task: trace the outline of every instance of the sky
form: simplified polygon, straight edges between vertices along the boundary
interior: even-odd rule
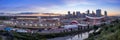
[[[94,11],[95,13],[96,9],[101,9],[102,11],[102,14],[105,14],[103,12],[106,11],[107,11],[108,15],[111,16],[120,16],[120,0],[0,0],[0,12],[11,13],[27,12],[32,12],[47,13],[54,13],[67,14],[68,11],[72,11],[70,12],[75,11],[80,11],[81,13],[85,13],[87,9],[88,10],[89,8],[90,12]]]

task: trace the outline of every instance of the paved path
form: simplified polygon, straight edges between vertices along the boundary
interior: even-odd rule
[[[3,36],[0,35],[0,37],[3,39],[1,40],[6,40],[6,38],[7,37]]]

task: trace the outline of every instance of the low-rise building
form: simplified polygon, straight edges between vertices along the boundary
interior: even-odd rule
[[[4,24],[6,24],[8,26],[14,26],[24,28],[45,28],[58,27],[62,24],[59,23],[61,23],[59,17],[57,16],[13,16],[17,18],[13,19],[5,21],[4,20]]]

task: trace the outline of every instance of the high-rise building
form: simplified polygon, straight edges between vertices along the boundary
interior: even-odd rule
[[[86,16],[85,12],[84,14],[83,12],[81,16],[83,17],[81,18],[83,18],[87,17]]]
[[[104,11],[104,14],[107,18],[107,11]]]
[[[80,11],[76,11],[76,16],[79,17],[80,17],[81,14]]]
[[[74,10],[73,12],[73,16],[75,16],[76,15]]]
[[[101,16],[101,9],[97,9],[96,12],[96,16],[99,17]]]
[[[70,15],[70,11],[68,11],[68,15]]]
[[[67,15],[69,19],[72,15],[70,12],[71,11],[68,11],[68,15]]]
[[[89,16],[90,15],[90,11],[88,9],[87,11],[87,15]]]
[[[75,11],[73,11],[73,18],[77,17],[76,16]]]
[[[92,13],[92,17],[96,16],[93,10]]]

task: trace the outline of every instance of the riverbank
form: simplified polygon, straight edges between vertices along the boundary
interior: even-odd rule
[[[0,35],[0,40],[2,40],[2,37]]]
[[[50,38],[48,39],[58,37],[62,37],[70,35],[74,35],[79,34],[83,32],[86,32],[91,30],[93,29],[88,29],[84,30],[81,30],[68,32],[56,33],[54,33],[43,35],[39,33],[31,33],[33,34],[29,33],[20,33],[12,31],[10,32],[4,31],[0,31],[2,35],[10,37],[9,39],[16,40],[48,40],[46,39]]]
[[[101,31],[91,33],[90,35],[89,33],[89,37],[86,39],[84,40],[120,40],[120,20],[119,19],[115,19],[117,20],[111,22],[111,24],[102,26],[100,30]]]

